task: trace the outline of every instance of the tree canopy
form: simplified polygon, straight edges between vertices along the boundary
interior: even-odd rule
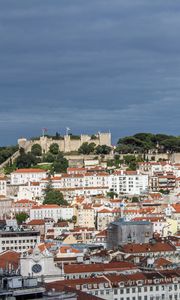
[[[40,145],[36,143],[36,144],[33,145],[31,149],[31,153],[36,156],[41,156],[42,154],[42,149]]]
[[[149,150],[155,150],[159,152],[159,153],[163,153],[170,152],[168,153],[176,152],[180,152],[180,138],[179,136],[175,136],[163,134],[142,133],[138,133],[132,136],[127,136],[118,140],[116,151],[120,153],[126,154],[127,153],[144,153],[148,151]]]
[[[111,147],[106,145],[98,145],[95,150],[95,153],[98,154],[105,154],[105,155],[110,153],[111,151]]]
[[[29,216],[28,215],[26,212],[20,212],[16,214],[16,217],[15,215],[18,224],[21,224],[27,220]]]
[[[84,142],[77,151],[81,154],[87,154],[85,155],[92,154],[99,154],[97,155],[103,154],[105,155],[110,153],[111,151],[111,147],[110,147],[106,145],[100,145],[96,146],[96,144],[92,142],[91,143],[85,142]]]
[[[80,147],[78,150],[79,153],[82,154],[88,155],[92,153],[94,153],[95,147],[96,146],[95,143],[92,143],[84,142]]]
[[[5,161],[18,150],[18,146],[9,146],[7,147],[0,147],[0,164],[4,162]]]
[[[56,143],[52,143],[49,148],[49,152],[52,154],[57,155],[59,151],[59,145]]]
[[[20,151],[20,155],[16,160],[16,167],[19,168],[29,168],[35,165],[41,161],[34,155],[31,152],[25,153],[23,149]]]
[[[60,191],[53,189],[51,181],[49,179],[49,181],[47,185],[45,190],[45,194],[43,204],[51,204],[64,205],[68,205],[68,203],[65,199],[64,201],[64,197],[63,195]]]

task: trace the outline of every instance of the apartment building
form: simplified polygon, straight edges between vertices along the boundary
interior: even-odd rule
[[[31,208],[30,211],[30,220],[41,219],[50,218],[54,220],[56,222],[60,219],[67,220],[72,219],[72,218],[74,214],[74,208],[72,207],[59,206],[54,204],[49,204],[44,205],[37,205]]]
[[[132,194],[132,195],[136,194],[138,195],[143,193],[147,193],[148,189],[148,175],[140,174],[139,171],[121,171],[123,170],[115,172],[111,175],[110,176],[110,181],[109,186],[110,190],[118,194]]]
[[[30,181],[25,185],[21,185],[18,187],[18,191],[17,198],[20,199],[26,199],[30,200],[35,199],[39,199],[42,195],[42,189],[39,182],[30,182]]]
[[[51,290],[57,291],[64,286],[67,286],[72,288],[100,298],[100,299],[111,300],[180,300],[180,274],[179,269],[175,270],[163,271],[145,272],[127,273],[116,275],[107,274],[106,276],[99,275],[98,277],[85,278],[69,280],[54,282],[48,284],[48,289]]]
[[[14,231],[10,230],[1,230],[0,233],[0,253],[7,250],[11,250],[22,253],[27,251],[29,249],[34,248],[37,243],[40,243],[40,233],[39,231],[31,230],[26,230],[20,229],[16,228],[18,229],[14,229]]]
[[[16,185],[27,184],[29,182],[39,182],[42,178],[46,178],[47,176],[47,172],[41,169],[38,169],[32,168],[30,169],[18,169],[15,171],[11,173],[11,185]]]
[[[95,210],[93,209],[91,204],[86,204],[79,206],[76,210],[77,222],[76,224],[80,227],[96,228],[95,227]]]

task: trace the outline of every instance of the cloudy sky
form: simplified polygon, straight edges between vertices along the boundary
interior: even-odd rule
[[[27,137],[40,135],[42,127],[47,127],[50,134],[57,131],[64,135],[66,125],[70,127],[73,133],[92,133],[100,131],[111,131],[115,142],[118,137],[139,132],[161,132],[179,135],[180,103],[180,0],[157,0],[153,1],[145,0],[59,0],[0,0],[0,144],[14,144],[19,136]]]

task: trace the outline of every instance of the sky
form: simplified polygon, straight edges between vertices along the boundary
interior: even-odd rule
[[[180,0],[159,0],[153,1],[143,0],[42,0],[0,0],[0,145],[16,144],[17,138],[22,137],[40,136],[43,127],[48,128],[48,134],[59,133],[63,135],[67,126],[73,134],[102,132],[111,131],[114,143],[121,137],[141,132],[165,133],[179,135],[180,97]]]

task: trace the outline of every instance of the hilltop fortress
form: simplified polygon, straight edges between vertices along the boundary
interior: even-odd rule
[[[56,143],[59,145],[60,152],[61,151],[65,153],[76,151],[78,151],[79,147],[85,142],[90,143],[95,143],[97,147],[99,145],[104,145],[111,146],[111,133],[99,133],[91,136],[89,135],[83,135],[83,134],[79,136],[66,135],[62,137],[56,138],[49,137],[47,136],[43,136],[38,139],[32,140],[27,140],[26,138],[22,138],[18,139],[18,143],[19,147],[24,148],[26,152],[27,151],[31,151],[31,147],[35,144],[39,144],[41,146],[42,150],[43,153],[47,153],[51,144]]]

